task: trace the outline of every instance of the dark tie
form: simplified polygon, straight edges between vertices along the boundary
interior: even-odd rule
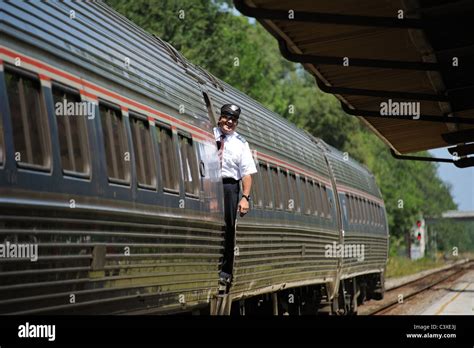
[[[218,143],[218,154],[221,166],[222,169],[222,164],[224,148],[224,140],[226,136],[227,135],[223,134],[220,137],[220,141],[216,142]]]

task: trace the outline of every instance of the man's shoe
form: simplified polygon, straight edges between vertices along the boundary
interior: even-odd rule
[[[232,278],[232,274],[227,273],[227,272],[222,271],[219,273],[220,281],[225,283],[228,284],[230,283]]]

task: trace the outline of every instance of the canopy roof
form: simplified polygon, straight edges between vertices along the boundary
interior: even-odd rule
[[[233,0],[236,6],[244,15],[255,17],[278,41],[282,55],[289,60],[302,63],[306,70],[313,74],[320,89],[336,95],[347,113],[361,118],[397,155],[442,147],[452,146],[451,152],[463,158],[453,162],[460,167],[474,165],[474,159],[465,156],[474,153],[474,145],[469,145],[474,139],[474,66],[474,36],[470,33],[474,16],[474,1],[470,0],[310,0]]]

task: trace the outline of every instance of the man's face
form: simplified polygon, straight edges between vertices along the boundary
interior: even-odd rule
[[[226,134],[231,134],[235,129],[238,123],[238,121],[234,118],[226,116],[221,116],[219,120],[219,126],[225,135]]]

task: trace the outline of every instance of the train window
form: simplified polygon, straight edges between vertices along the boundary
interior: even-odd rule
[[[316,200],[317,202],[316,195],[316,191],[315,186],[313,180],[309,179],[307,179],[308,193],[308,195],[310,203],[310,213],[317,215],[318,213],[317,209],[317,205]]]
[[[330,208],[329,203],[329,199],[328,190],[326,186],[321,186],[323,195],[323,205],[326,218],[331,218]]]
[[[354,196],[355,207],[356,213],[356,223],[358,224],[362,223],[363,217],[362,218],[361,203],[360,198],[356,196]]]
[[[279,210],[283,209],[282,198],[281,189],[281,185],[279,181],[278,171],[276,167],[271,167],[271,173],[273,185],[274,199],[276,209],[280,209]]]
[[[283,206],[285,210],[294,210],[291,208],[293,204],[290,204],[290,190],[289,185],[288,174],[286,170],[280,168],[281,180],[282,193],[281,197],[282,199],[281,203]],[[293,203],[294,205],[294,200]]]
[[[68,88],[64,88],[54,83],[52,90],[58,133],[62,169],[65,174],[77,176],[84,176],[88,177],[90,172],[90,165],[88,147],[88,141],[86,125],[88,114],[66,113],[60,110],[70,103],[77,105],[81,102],[80,94],[77,92]],[[62,108],[56,108],[57,105],[63,105]]]
[[[162,176],[163,187],[165,191],[170,191],[174,193],[179,193],[179,178],[178,157],[175,146],[173,140],[173,134],[171,129],[166,127],[157,126],[156,128],[157,130],[158,140],[160,147],[161,168]]]
[[[367,202],[368,218],[368,223],[369,225],[373,224],[373,216],[371,207],[371,203],[368,199]]]
[[[141,117],[135,114],[130,113],[131,128],[132,138],[134,150],[135,164],[137,176],[137,181],[139,186],[142,187],[155,190],[157,184],[156,165],[149,123],[147,119],[143,116]]]
[[[363,223],[366,224],[368,223],[369,218],[367,212],[368,214],[367,207],[367,203],[366,199],[362,198],[361,199],[363,214]]]
[[[382,222],[381,211],[380,205],[377,204],[375,208],[377,215],[377,224],[381,226],[382,226]]]
[[[12,122],[15,157],[19,166],[42,170],[48,170],[51,164],[50,145],[48,136],[49,130],[46,109],[39,81],[35,76],[27,73],[19,72],[15,69],[5,71],[5,75],[10,113]]]
[[[375,224],[378,226],[380,224],[378,211],[378,204],[376,203],[374,203],[374,208]]]
[[[120,111],[117,109],[99,102],[99,107],[103,132],[103,136],[106,156],[107,169],[109,180],[112,182],[123,184],[129,184],[130,180],[130,155],[124,121]]]
[[[372,214],[370,205],[370,201],[368,200],[365,201],[366,205],[367,213],[368,218],[367,216],[367,223],[370,225],[371,224],[373,220],[372,219]]]
[[[346,202],[347,218],[348,222],[351,223],[352,221],[352,214],[351,197],[348,195],[346,195],[345,198],[346,198]]]
[[[304,213],[308,215],[311,214],[311,213],[313,209],[311,204],[310,193],[309,181],[304,178],[305,177],[300,177],[300,184],[302,191],[303,195]]]
[[[298,189],[297,180],[296,176],[294,173],[290,173],[290,183],[292,194],[291,192],[290,199],[293,200],[293,207],[294,211],[298,212],[299,214],[301,211],[301,195]]]
[[[262,207],[263,205],[262,190],[261,182],[260,184],[261,174],[259,170],[258,172],[253,175],[252,174],[252,179],[251,194],[253,201],[255,207]]]
[[[372,207],[372,202],[368,200],[367,203],[368,210],[369,216],[369,224],[372,225],[373,225],[374,220],[373,219],[374,217]]]
[[[357,223],[357,217],[358,219],[357,210],[355,196],[351,195],[350,197],[351,213],[352,220],[350,221],[353,223]]]
[[[200,179],[198,173],[196,150],[193,142],[191,138],[183,135],[179,134],[179,138],[181,158],[182,167],[184,178],[185,193],[194,196],[199,196],[200,183]]]
[[[367,216],[366,211],[365,202],[364,198],[360,198],[361,207],[362,217],[362,223],[365,224],[366,224],[367,220]]]
[[[316,208],[319,215],[319,216],[324,217],[322,197],[322,192],[321,184],[319,183],[315,183],[315,190],[314,192],[315,194]]]
[[[320,191],[321,209],[321,215],[322,217],[326,217],[326,214],[325,189],[323,184],[320,184]]]
[[[364,203],[366,214],[366,223],[369,224],[370,224],[371,218],[369,206],[369,203],[367,199],[364,199]]]
[[[355,196],[351,195],[350,198],[352,210],[352,223],[357,223],[358,221],[358,214],[357,205],[357,201]]]
[[[373,203],[373,208],[374,218],[374,222],[377,227],[379,224],[379,220],[377,210],[378,205],[375,203]]]
[[[348,197],[349,201],[350,213],[351,218],[350,221],[350,223],[355,223],[356,221],[356,212],[354,202],[354,196],[350,195]]]
[[[265,207],[270,209],[273,208],[272,193],[272,187],[268,167],[266,164],[260,163],[259,166],[260,171],[259,169],[260,174],[263,184],[262,196],[264,205]]]
[[[371,202],[371,206],[372,216],[373,217],[372,221],[374,225],[377,225],[377,221],[376,206],[374,202]]]

